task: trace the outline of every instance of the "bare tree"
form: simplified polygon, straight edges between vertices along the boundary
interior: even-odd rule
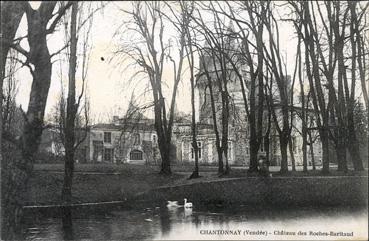
[[[0,68],[1,66],[0,73],[0,105],[2,108],[3,94],[3,83],[5,76],[5,71],[6,61],[10,48],[13,43],[15,36],[17,30],[20,23],[21,19],[24,14],[24,9],[21,3],[13,1],[3,1],[1,8],[1,59]],[[0,130],[0,163],[2,166],[2,150],[1,152],[2,142],[3,131],[1,127]],[[3,111],[0,111],[0,127],[3,126]]]
[[[356,3],[328,2],[321,3],[310,3],[299,4],[292,2],[290,3],[293,7],[297,15],[297,21],[294,22],[297,27],[297,22],[304,23],[295,29],[304,41],[305,47],[305,62],[307,70],[314,107],[318,119],[316,119],[322,142],[323,152],[323,171],[328,173],[329,165],[329,158],[328,154],[330,138],[335,145],[338,161],[338,169],[342,171],[347,171],[346,152],[346,146],[352,156],[356,156],[353,160],[355,169],[360,170],[362,165],[357,146],[353,147],[350,143],[357,143],[355,136],[352,111],[355,98],[356,62],[361,62],[355,57],[358,56],[356,43],[360,42],[357,38],[358,27],[367,7],[367,4],[360,15],[356,15]],[[351,81],[348,81],[348,72],[346,64],[347,60],[350,60],[352,66],[351,71]]]
[[[267,115],[267,125],[266,130],[264,136],[264,143],[261,143],[265,145],[266,158],[267,162],[270,163],[270,142],[271,136],[270,136],[272,124],[272,120],[273,102],[273,92],[272,94],[273,79],[268,77],[268,71],[267,74],[264,87],[265,88],[264,93],[266,97],[266,104],[268,112]]]
[[[263,135],[264,99],[265,99],[264,92],[264,58],[263,41],[264,25],[262,22],[266,15],[266,4],[262,2],[260,4],[255,2],[245,2],[234,3],[234,6],[227,2],[228,12],[222,9],[219,13],[227,16],[231,21],[237,25],[237,32],[238,38],[241,42],[237,52],[237,58],[240,62],[237,66],[228,58],[233,68],[240,83],[246,115],[246,118],[249,122],[250,164],[248,172],[252,173],[257,171],[258,163],[258,153],[263,139]],[[247,77],[241,69],[247,69]]]
[[[308,167],[307,156],[307,112],[309,100],[305,94],[304,87],[304,79],[302,73],[302,67],[301,40],[302,42],[300,35],[298,35],[298,43],[299,47],[297,51],[298,59],[298,76],[300,88],[301,112],[301,126],[302,128],[301,133],[302,141],[303,163],[303,172],[307,172],[308,170],[307,165]]]
[[[349,1],[348,3],[348,7],[350,11],[351,18],[350,25],[350,34],[351,56],[351,86],[350,95],[347,101],[347,118],[348,140],[348,147],[352,160],[355,170],[360,171],[364,170],[362,160],[360,155],[359,144],[356,133],[355,128],[354,114],[355,102],[355,93],[357,77],[356,73],[357,69],[357,63],[360,59],[358,61],[357,52],[358,54],[357,48],[362,47],[356,43],[360,38],[360,21],[363,17],[366,12],[365,9],[368,8],[369,4],[367,4],[364,10],[358,16],[357,10],[357,6],[358,2],[354,1],[353,2]]]
[[[154,106],[152,104],[141,106],[137,103],[134,92],[132,92],[127,109],[121,120],[119,120],[120,132],[121,132],[117,143],[116,144],[116,148],[120,150],[121,153],[126,154],[126,148],[127,148],[126,144],[129,139],[139,131],[139,126],[140,121],[144,118],[143,111]]]
[[[192,143],[192,147],[194,151],[195,163],[195,168],[190,178],[199,178],[199,148],[197,142],[197,127],[196,120],[195,97],[195,68],[194,53],[196,44],[196,40],[195,31],[193,31],[193,27],[190,26],[191,18],[194,12],[195,4],[192,0],[191,2],[179,2],[180,9],[180,13],[175,13],[175,11],[168,3],[167,5],[170,10],[175,18],[176,19],[172,21],[177,30],[180,34],[178,35],[182,36],[182,31],[185,38],[185,46],[186,60],[187,60],[190,73],[190,79],[189,77],[191,92],[191,112],[192,110],[191,119],[191,127]],[[169,21],[170,17],[166,16]]]
[[[66,119],[64,132],[65,160],[65,170],[63,187],[62,192],[62,196],[63,202],[67,203],[71,203],[72,191],[71,192],[74,167],[75,124],[76,115],[78,107],[76,101],[76,86],[75,79],[77,63],[77,35],[76,31],[77,27],[77,23],[78,1],[72,3],[72,8],[70,30],[70,44],[69,67],[69,73],[68,94],[66,112]]]
[[[310,116],[310,125],[307,125],[311,128],[307,131],[307,133],[309,140],[308,142],[307,140],[307,145],[309,145],[310,154],[311,158],[312,168],[314,170],[316,170],[315,156],[314,149],[314,144],[318,138],[320,136],[317,134],[313,132],[315,132],[312,127],[313,127],[314,123],[313,118],[313,116]]]
[[[195,97],[195,75],[194,70],[195,72],[194,55],[193,40],[195,41],[191,33],[191,30],[189,26],[190,17],[193,13],[194,9],[194,2],[191,2],[191,4],[181,4],[182,11],[183,17],[185,23],[184,28],[186,39],[186,48],[185,48],[187,56],[187,60],[189,64],[190,74],[191,96],[191,108],[192,112],[191,119],[192,143],[192,146],[194,150],[195,158],[195,169],[189,178],[199,178],[199,148],[197,142],[197,129],[196,120]]]
[[[230,64],[234,64],[232,61],[228,62],[232,57],[232,50],[234,42],[234,38],[232,36],[232,30],[230,26],[226,26],[226,24],[217,13],[214,6],[211,2],[208,6],[204,4],[200,6],[202,9],[211,11],[214,15],[213,23],[214,27],[210,28],[198,12],[198,17],[192,19],[198,27],[198,31],[205,39],[205,46],[197,46],[200,54],[200,73],[197,78],[204,76],[207,81],[203,81],[206,87],[204,91],[209,90],[209,95],[205,94],[206,96],[210,96],[210,101],[213,123],[214,130],[216,141],[215,140],[218,156],[218,173],[222,175],[224,174],[228,174],[230,170],[228,153],[229,127],[231,115],[230,108],[231,110],[231,98],[228,89],[228,84],[232,79],[234,72]],[[214,91],[213,87],[217,88],[219,95]],[[223,167],[223,161],[225,161],[225,171]]]
[[[307,76],[309,81],[310,91],[314,108],[316,115],[316,123],[317,123],[320,135],[320,139],[322,143],[323,155],[323,173],[329,172],[329,152],[328,117],[327,104],[324,95],[322,86],[321,77],[319,70],[318,55],[316,51],[318,47],[315,41],[317,34],[315,30],[311,15],[310,7],[308,2],[300,3],[300,5],[296,3],[290,2],[296,11],[298,15],[303,27],[297,29],[301,37],[304,41],[305,51],[305,61]]]
[[[91,3],[73,2],[72,9],[70,17],[64,16],[64,25],[70,27],[71,30],[65,29],[65,44],[70,46],[66,54],[67,60],[65,61],[69,64],[68,83],[68,94],[66,99],[63,87],[61,93],[60,98],[57,104],[56,122],[59,127],[60,138],[65,149],[65,170],[64,181],[62,191],[62,199],[65,204],[70,204],[72,196],[72,186],[74,166],[74,161],[77,150],[87,136],[89,120],[89,102],[86,94],[88,67],[91,46],[90,45],[90,33],[92,28],[93,18],[93,14],[97,11],[101,9],[101,6],[94,9]],[[77,96],[76,79],[76,75],[79,71],[82,80],[80,93]],[[76,49],[80,42],[81,50]],[[70,18],[70,23],[67,19]],[[76,68],[78,64],[80,67]]]
[[[273,77],[279,91],[279,103],[274,106],[272,113],[277,132],[278,130],[281,155],[281,167],[280,172],[284,173],[288,171],[287,154],[288,143],[290,142],[290,138],[292,125],[293,116],[288,109],[293,107],[289,106],[292,104],[289,98],[293,99],[293,85],[295,78],[295,73],[291,86],[290,79],[287,75],[284,65],[279,40],[279,26],[272,10],[273,7],[269,3],[266,7],[267,14],[263,18],[263,23],[267,31],[269,45],[267,46],[263,43],[265,62]],[[281,125],[276,113],[278,110],[281,115]]]
[[[170,161],[171,144],[175,105],[177,93],[178,85],[181,79],[184,56],[185,34],[182,30],[178,43],[178,57],[177,61],[172,57],[170,51],[174,51],[174,46],[165,43],[164,34],[164,21],[162,11],[162,3],[158,2],[137,2],[132,4],[132,11],[121,10],[126,14],[131,17],[131,21],[126,25],[128,30],[132,32],[132,36],[138,36],[138,39],[125,45],[117,52],[133,60],[141,69],[139,73],[146,75],[149,80],[152,92],[154,103],[155,127],[158,137],[158,142],[162,161],[160,174],[171,174]],[[163,73],[165,61],[166,60],[173,64],[173,86],[169,110],[167,110],[163,88],[166,84],[163,78]]]
[[[206,87],[205,92],[207,88],[209,90],[209,94],[210,100],[206,101],[210,101],[212,118],[215,137],[215,143],[217,151],[218,157],[218,174],[220,174],[224,173],[224,167],[222,154],[222,150],[219,131],[218,127],[217,118],[217,113],[215,104],[216,102],[214,93],[214,89],[212,78],[209,72],[208,68],[208,64],[206,60],[206,58],[207,54],[205,50],[198,48],[198,50],[200,54],[200,64],[203,68],[199,67],[201,72],[198,76],[199,79],[202,75],[206,75]],[[196,81],[199,83],[199,80]]]
[[[6,190],[2,190],[5,195],[2,195],[2,216],[3,220],[2,225],[2,234],[4,239],[14,239],[19,227],[19,221],[22,214],[22,201],[21,194],[25,192],[26,185],[32,172],[34,160],[34,155],[37,151],[40,142],[42,131],[44,127],[44,114],[51,78],[51,57],[54,55],[50,55],[47,44],[47,35],[54,32],[57,24],[71,4],[69,3],[62,7],[54,14],[56,2],[43,2],[37,10],[32,9],[28,2],[23,2],[22,5],[23,10],[26,14],[28,26],[28,33],[27,38],[29,46],[29,51],[25,51],[18,43],[12,44],[9,46],[20,52],[27,60],[23,63],[29,68],[33,78],[28,108],[27,112],[24,115],[25,121],[22,134],[19,139],[15,139],[10,133],[5,133],[6,139],[12,142],[18,147],[21,152],[11,164],[6,171],[7,175],[2,177]]]
[[[20,68],[17,60],[18,58],[18,52],[11,49],[9,52],[8,62],[6,66],[3,87],[2,113],[3,120],[2,129],[9,133],[10,132],[15,133],[18,131],[19,125],[13,123],[19,121],[15,116],[18,108],[15,101],[18,91],[19,82],[16,76],[16,71]]]

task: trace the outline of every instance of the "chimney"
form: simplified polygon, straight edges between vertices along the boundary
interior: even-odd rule
[[[118,124],[119,120],[119,116],[113,116],[113,122],[114,124]]]

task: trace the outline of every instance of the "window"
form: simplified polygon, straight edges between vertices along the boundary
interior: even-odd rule
[[[142,151],[138,150],[134,150],[130,152],[130,160],[143,160],[143,155]]]
[[[208,145],[208,153],[209,159],[212,159],[213,151],[213,143],[211,140]]]
[[[153,144],[157,144],[157,135],[156,134],[152,134],[152,142]]]
[[[260,151],[263,152],[264,152],[264,137],[262,137],[260,147]]]
[[[93,160],[96,161],[102,161],[103,147],[103,143],[102,141],[98,141],[94,140],[93,143]]]
[[[112,161],[113,159],[113,149],[111,148],[105,148],[104,151],[104,161]]]
[[[198,152],[198,158],[201,159],[202,157],[202,144],[201,142],[197,142]],[[195,154],[194,150],[192,146],[192,143],[190,144],[191,148],[191,159],[195,159]]]
[[[134,145],[140,145],[140,135],[141,134],[138,133],[134,134],[133,139],[134,137]]]
[[[269,137],[262,137],[260,145],[260,152],[266,152],[268,146],[267,142],[267,138]]]
[[[111,132],[104,132],[104,143],[111,143]]]
[[[293,153],[297,153],[297,148],[296,137],[292,137],[292,145]]]
[[[228,142],[228,160],[232,160],[232,155],[233,157],[232,153],[233,155],[232,151],[233,152],[232,146],[232,142]]]

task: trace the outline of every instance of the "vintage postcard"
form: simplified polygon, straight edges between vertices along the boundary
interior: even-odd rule
[[[1,174],[1,240],[368,240],[368,212],[369,24],[369,3],[364,1],[62,1],[1,1],[1,114],[0,118]]]

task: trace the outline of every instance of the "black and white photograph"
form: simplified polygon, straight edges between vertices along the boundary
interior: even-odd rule
[[[369,58],[369,1],[256,1],[181,1],[1,1],[1,87],[0,96],[1,240],[118,240],[368,240]]]

